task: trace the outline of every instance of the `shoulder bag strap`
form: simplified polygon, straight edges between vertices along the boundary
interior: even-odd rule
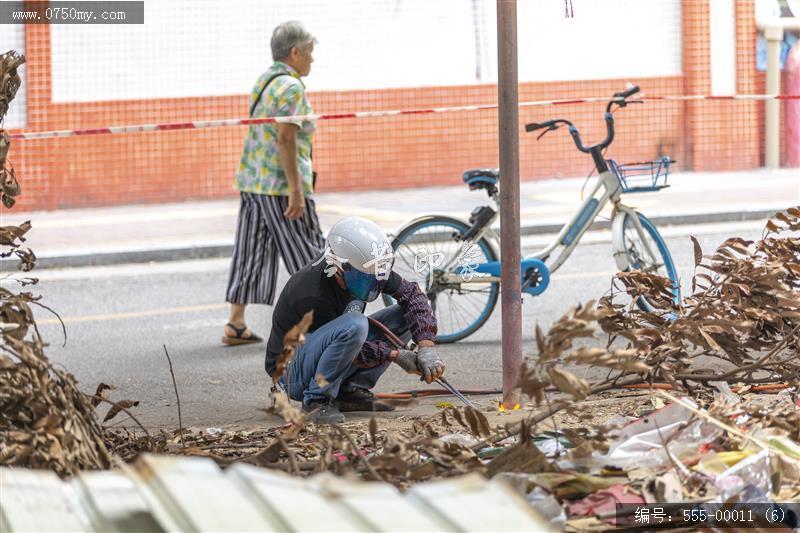
[[[281,72],[271,76],[260,90],[257,97],[254,101],[250,110],[249,116],[252,118],[256,108],[264,92],[271,82],[280,76],[291,75],[285,72]]]

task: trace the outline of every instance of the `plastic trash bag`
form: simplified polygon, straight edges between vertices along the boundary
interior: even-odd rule
[[[612,445],[604,459],[606,463],[623,469],[632,466],[654,468],[666,465],[670,462],[664,444],[675,458],[680,459],[696,455],[701,445],[712,442],[722,434],[722,430],[705,420],[696,418],[690,410],[677,403],[673,403],[633,422],[620,430],[617,441]]]

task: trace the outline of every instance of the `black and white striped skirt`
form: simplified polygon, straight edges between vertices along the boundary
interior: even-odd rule
[[[305,211],[303,217],[297,220],[287,220],[283,214],[288,207],[288,197],[241,192],[237,231],[233,252],[226,299],[228,303],[243,304],[264,304],[271,305],[274,301],[278,270],[278,260],[280,256],[291,275],[321,254],[325,243],[316,212],[314,199],[305,198]]]

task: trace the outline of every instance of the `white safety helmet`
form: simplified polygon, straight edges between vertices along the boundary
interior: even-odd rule
[[[360,217],[347,217],[337,222],[328,233],[326,251],[326,261],[342,269],[345,284],[349,292],[357,299],[365,301],[374,301],[384,288],[391,272],[394,260],[392,247],[384,231],[371,221]]]

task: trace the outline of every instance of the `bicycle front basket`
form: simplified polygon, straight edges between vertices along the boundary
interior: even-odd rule
[[[657,160],[646,162],[624,164],[620,165],[614,160],[607,160],[609,167],[618,179],[623,193],[654,192],[669,186],[667,183],[670,165],[675,162],[666,156]]]

